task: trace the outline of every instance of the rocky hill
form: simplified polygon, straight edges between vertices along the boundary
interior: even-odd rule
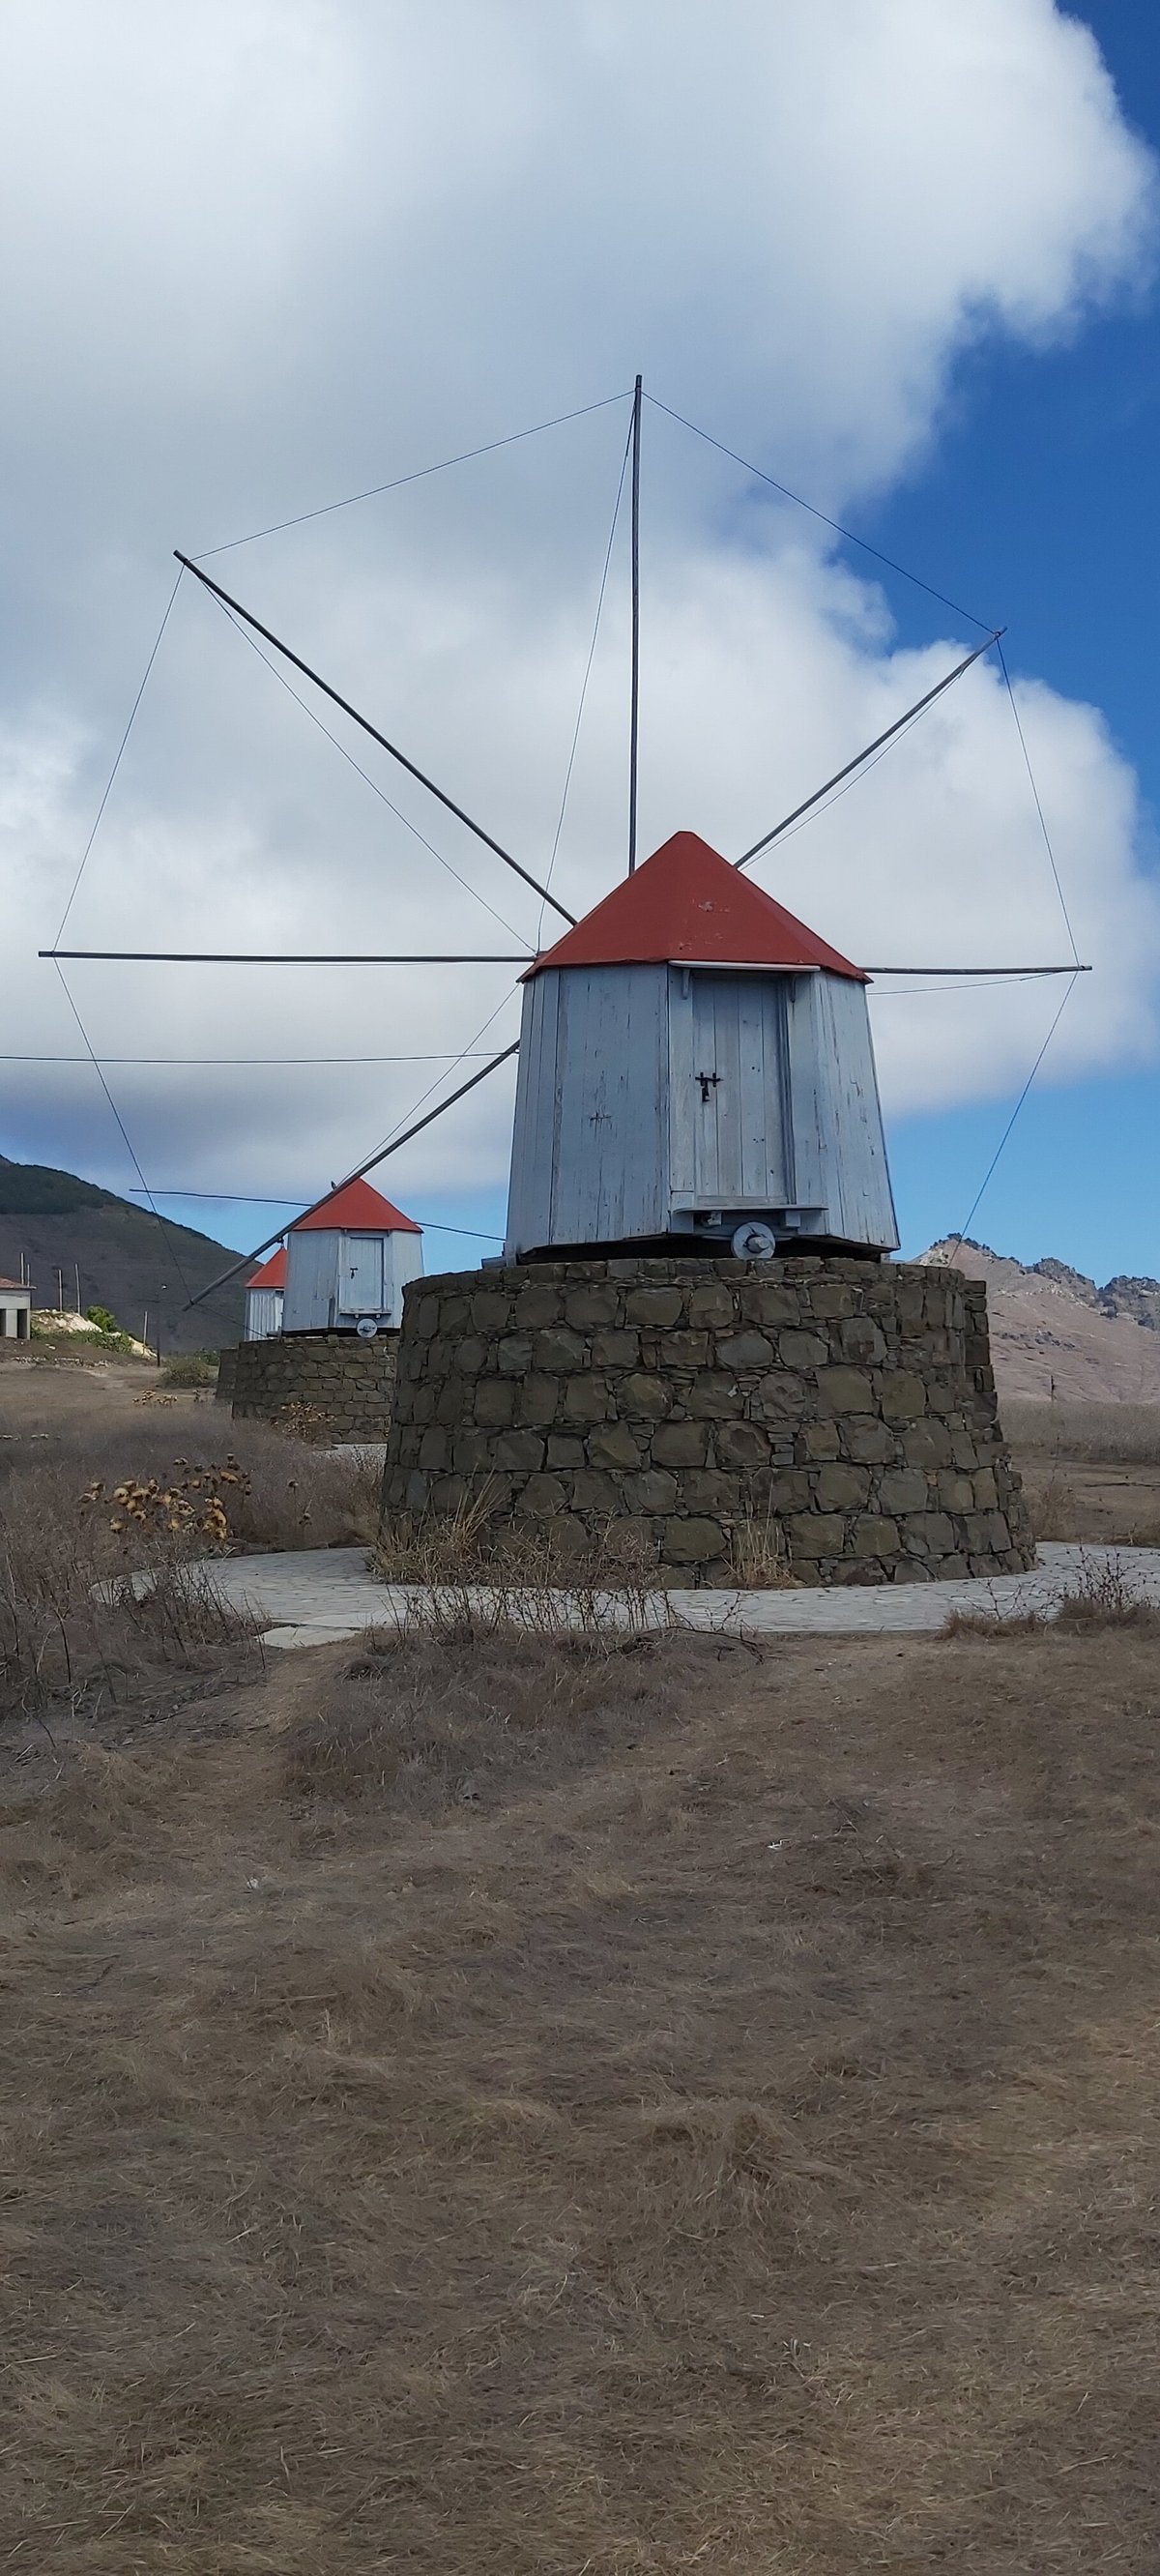
[[[1160,1280],[1119,1275],[1102,1285],[1050,1256],[1028,1266],[974,1241],[945,1239],[919,1257],[927,1263],[945,1263],[953,1257],[955,1266],[987,1281],[995,1373],[1002,1395],[1160,1403]]]
[[[20,1278],[22,1260],[32,1283],[34,1306],[57,1307],[59,1268],[66,1307],[75,1303],[75,1273],[80,1268],[80,1306],[105,1305],[124,1329],[139,1336],[147,1309],[151,1343],[159,1327],[163,1351],[216,1348],[240,1338],[244,1298],[238,1282],[191,1311],[185,1311],[188,1292],[205,1286],[237,1259],[237,1252],[198,1232],[166,1220],[164,1231],[150,1213],[108,1191],[54,1168],[14,1162],[0,1156],[0,1276]]]

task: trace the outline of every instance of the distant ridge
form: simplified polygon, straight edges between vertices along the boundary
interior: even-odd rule
[[[1160,1404],[1160,1280],[1119,1274],[1103,1286],[1050,1255],[1029,1266],[966,1237],[957,1248],[953,1238],[944,1238],[919,1257],[924,1263],[953,1265],[987,1281],[994,1365],[1000,1394]]]
[[[240,1338],[245,1300],[240,1282],[220,1291],[192,1312],[184,1311],[188,1292],[203,1288],[238,1258],[236,1251],[199,1232],[166,1219],[164,1231],[152,1213],[70,1172],[0,1157],[0,1274],[19,1277],[22,1257],[32,1281],[34,1307],[56,1307],[58,1299],[57,1269],[63,1274],[65,1305],[75,1303],[75,1272],[80,1269],[80,1306],[105,1305],[123,1328],[139,1336],[147,1309],[151,1343],[160,1329],[162,1351],[219,1347]]]

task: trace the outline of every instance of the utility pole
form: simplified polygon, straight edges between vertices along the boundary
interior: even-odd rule
[[[75,1311],[79,1318],[81,1314],[81,1307],[79,1273],[79,1265],[74,1262],[75,1290]]]
[[[63,1315],[64,1311],[63,1286],[63,1272],[61,1267],[57,1265],[56,1274],[58,1285],[58,1306],[57,1311]]]
[[[631,536],[631,668],[630,757],[630,792],[628,873],[634,873],[636,863],[639,676],[639,534],[642,377],[638,374],[635,380],[632,425]]]

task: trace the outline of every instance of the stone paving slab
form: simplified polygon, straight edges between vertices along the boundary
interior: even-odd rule
[[[1065,1591],[1088,1587],[1113,1568],[1131,1596],[1160,1606],[1160,1549],[1051,1544],[1041,1547],[1037,1566],[1028,1573],[991,1579],[850,1588],[809,1587],[758,1591],[683,1590],[641,1595],[612,1592],[599,1596],[600,1617],[611,1628],[666,1625],[674,1620],[692,1629],[743,1636],[938,1633],[954,1609],[1006,1622],[1029,1613],[1054,1616]],[[433,1599],[426,1587],[387,1585],[368,1570],[366,1550],[359,1548],[297,1551],[213,1561],[204,1568],[222,1599],[267,1621],[262,1642],[282,1649],[357,1637],[368,1629],[400,1627]],[[514,1588],[502,1596],[509,1613],[534,1629],[578,1627],[590,1617],[589,1603],[565,1592],[522,1594]],[[492,1589],[449,1590],[443,1598],[486,1613],[498,1598]]]

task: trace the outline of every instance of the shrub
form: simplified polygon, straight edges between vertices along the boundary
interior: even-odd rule
[[[218,1353],[203,1351],[175,1355],[162,1370],[162,1384],[169,1388],[188,1389],[206,1388],[216,1384],[218,1369]]]
[[[111,1311],[106,1306],[94,1304],[86,1312],[86,1320],[102,1333],[110,1335],[117,1335],[120,1329]]]

